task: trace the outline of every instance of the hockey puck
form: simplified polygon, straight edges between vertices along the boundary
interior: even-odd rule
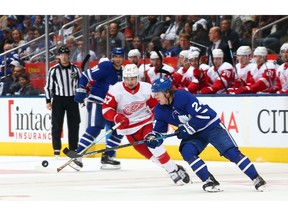
[[[49,163],[48,162],[47,160],[43,160],[42,162],[42,166],[45,167],[47,167]]]

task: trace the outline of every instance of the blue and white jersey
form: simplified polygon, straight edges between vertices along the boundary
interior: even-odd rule
[[[170,124],[178,127],[188,122],[188,123],[195,131],[195,133],[212,127],[220,123],[220,120],[215,111],[207,105],[200,102],[194,95],[187,91],[183,90],[176,90],[173,101],[170,105],[162,105],[158,104],[155,108],[154,112],[155,116],[155,119],[153,131],[161,133],[166,133],[168,129],[168,124]]]
[[[99,64],[93,67],[88,69],[83,72],[79,82],[80,86],[85,88],[88,84],[94,81],[95,81],[92,86],[89,93],[88,98],[89,101],[93,101],[101,103],[103,103],[106,95],[110,86],[113,85],[119,81],[122,81],[122,69],[117,71],[113,65],[113,62],[108,61],[104,61]]]

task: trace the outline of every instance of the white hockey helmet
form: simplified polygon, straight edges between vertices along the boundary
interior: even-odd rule
[[[194,51],[190,53],[189,53],[188,57],[189,61],[190,59],[194,59],[199,58],[200,53],[198,51]]]
[[[250,46],[241,46],[237,49],[236,54],[238,56],[248,56],[252,54],[252,50],[251,50]]]
[[[288,43],[285,43],[281,46],[280,51],[287,51],[288,49]]]
[[[192,53],[188,50],[183,50],[179,53],[179,57],[183,56],[185,58],[183,59],[188,59],[189,52],[190,53]]]
[[[224,54],[222,50],[220,49],[215,49],[212,51],[213,57],[214,58],[223,58],[224,56]]]
[[[128,53],[128,57],[136,57],[140,58],[141,55],[138,49],[131,49]]]
[[[151,51],[150,54],[150,59],[160,59],[160,58],[156,51]],[[163,54],[159,51],[160,54],[162,59],[163,59]]]
[[[268,52],[266,48],[267,47],[262,46],[258,46],[254,51],[253,55],[256,56],[265,56],[266,57],[268,53]]]
[[[125,65],[122,75],[123,77],[123,81],[126,76],[126,78],[129,77],[137,77],[137,80],[139,80],[139,71],[138,67],[134,64],[129,64]]]

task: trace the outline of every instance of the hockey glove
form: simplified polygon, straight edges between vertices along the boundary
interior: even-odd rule
[[[152,132],[148,134],[145,139],[145,143],[147,146],[147,147],[155,149],[155,148],[160,146],[163,142],[163,139],[155,139],[162,136],[160,133],[154,132]]]
[[[191,134],[192,136],[195,132],[195,130],[187,123],[186,123],[182,125],[174,132],[177,133],[177,138],[180,139],[187,139],[191,138]]]
[[[83,103],[85,98],[86,98],[86,89],[84,88],[80,88],[82,87],[76,89],[76,93],[74,97],[74,101],[78,103]]]
[[[117,124],[121,122],[120,127],[119,125],[118,129],[122,129],[126,128],[129,124],[129,119],[122,114],[119,114],[119,113],[115,115],[114,120],[115,124]]]

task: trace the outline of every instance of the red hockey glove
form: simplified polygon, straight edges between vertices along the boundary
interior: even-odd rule
[[[121,122],[121,125],[117,128],[120,129],[125,129],[129,124],[129,119],[122,114],[119,114],[119,113],[115,115],[114,120],[115,124],[117,124]]]

